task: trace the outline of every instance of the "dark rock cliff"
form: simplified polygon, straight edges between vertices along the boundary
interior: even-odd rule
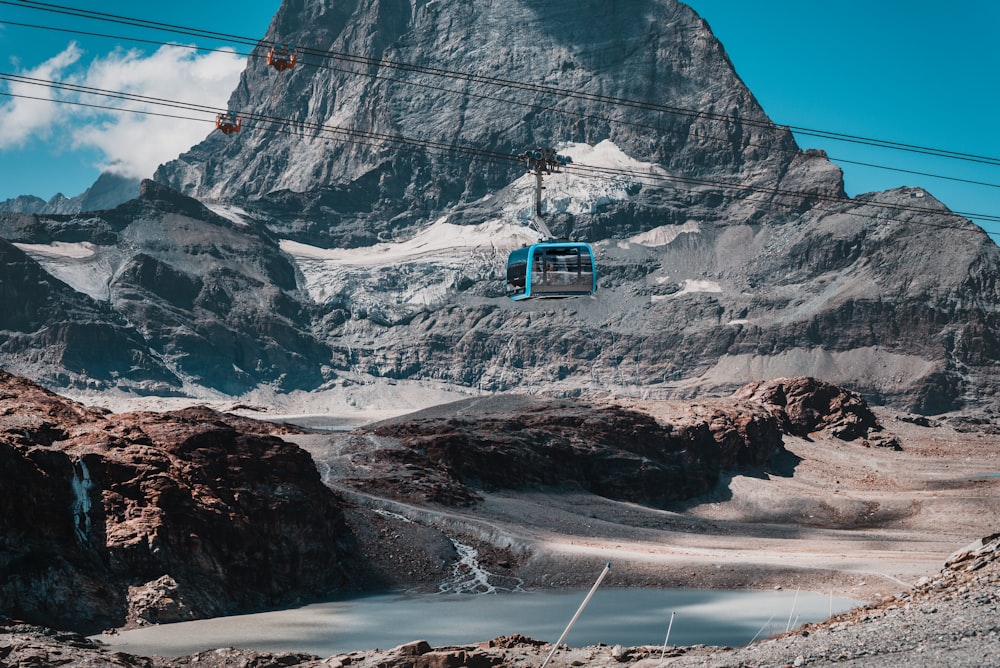
[[[721,472],[770,465],[783,450],[781,421],[763,402],[728,402],[707,414],[662,424],[643,413],[614,406],[597,405],[584,401],[551,400],[507,395],[456,402],[367,427],[351,435],[357,472],[365,475],[344,481],[362,490],[413,501],[462,505],[475,504],[478,491],[554,488],[584,490],[609,498],[658,506],[704,494],[717,483]],[[376,448],[362,446],[373,439],[381,445]]]
[[[353,586],[352,537],[344,523],[339,501],[322,483],[308,453],[267,433],[261,425],[197,408],[162,414],[107,414],[58,397],[25,380],[0,372],[0,467],[5,473],[0,492],[4,512],[0,518],[0,605],[7,615],[60,627],[94,631],[108,626],[175,621],[224,614],[310,599],[329,591]]]

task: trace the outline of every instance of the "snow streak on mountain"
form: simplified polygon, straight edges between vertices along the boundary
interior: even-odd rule
[[[55,386],[163,393],[328,392],[396,383],[472,392],[515,391],[569,395],[691,396],[785,375],[813,375],[915,411],[935,412],[996,401],[998,249],[977,226],[953,214],[926,192],[906,187],[847,199],[839,169],[820,152],[800,149],[788,129],[774,126],[741,81],[709,26],[685,5],[669,0],[342,1],[290,0],[284,2],[228,104],[244,120],[238,133],[215,132],[143,183],[141,197],[109,211],[71,216],[0,214],[1,251],[25,271],[9,271],[2,284],[6,302],[24,306],[0,318],[0,363]],[[514,156],[535,147],[551,147],[573,159],[567,170],[544,177],[543,212],[556,235],[591,242],[597,254],[599,288],[595,297],[514,304],[503,296],[507,253],[533,239],[533,179]],[[115,350],[112,362],[76,348],[58,329],[66,324]],[[279,73],[262,58],[270,42],[296,45],[296,65]]]

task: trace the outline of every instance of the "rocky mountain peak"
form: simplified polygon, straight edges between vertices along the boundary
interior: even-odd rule
[[[0,202],[0,212],[6,212],[32,214],[75,214],[86,211],[94,211],[110,209],[137,196],[139,180],[103,171],[91,186],[82,193],[73,197],[67,197],[59,192],[47,201],[32,195],[23,195]]]
[[[47,301],[11,309],[22,316],[0,333],[0,362],[55,386],[84,386],[97,367],[96,387],[168,388],[172,392],[325,391],[372,383],[412,381],[480,393],[519,391],[574,397],[635,396],[671,398],[730,392],[750,381],[809,375],[847,387],[868,399],[926,414],[991,406],[999,395],[1000,253],[984,232],[924,192],[907,187],[846,198],[841,173],[822,151],[800,150],[788,129],[772,125],[704,21],[686,5],[671,0],[432,2],[285,1],[229,101],[245,122],[236,134],[212,133],[141,186],[142,197],[109,211],[71,216],[0,214],[0,235],[17,245],[2,249],[26,268],[10,280],[17,300],[37,293],[40,283],[19,276],[52,276]],[[551,146],[573,161],[564,171],[544,176],[542,209],[555,235],[591,242],[597,262],[598,292],[592,298],[514,303],[504,297],[505,257],[540,236],[531,228],[535,181],[515,155],[538,146]],[[83,331],[102,329],[96,340],[129,341],[113,368],[72,347],[49,326],[69,312]],[[278,73],[263,58],[269,41],[296,46],[296,66]]]
[[[706,24],[688,6],[669,0],[624,0],[570,5],[562,1],[479,3],[472,7],[457,0],[438,0],[425,3],[285,2],[277,14],[265,39],[299,47],[298,66],[278,74],[257,58],[252,58],[229,105],[247,116],[243,131],[227,137],[216,132],[177,160],[160,167],[155,179],[197,197],[232,199],[263,198],[283,191],[312,192],[327,188],[364,188],[371,209],[347,215],[385,214],[401,225],[432,217],[459,203],[475,201],[510,184],[521,171],[513,161],[499,159],[538,145],[612,142],[633,158],[658,164],[669,174],[711,178],[746,184],[767,184],[809,176],[812,190],[842,194],[840,175],[821,155],[800,152],[787,129],[773,127]],[[693,189],[682,194],[683,202],[659,201],[659,213],[702,205],[719,221],[738,215],[730,201],[721,205]],[[639,231],[647,223],[641,219],[605,231]],[[737,213],[742,220],[761,207],[751,201]],[[614,98],[636,101],[625,105],[610,102]]]

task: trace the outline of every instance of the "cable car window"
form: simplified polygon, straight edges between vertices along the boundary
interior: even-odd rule
[[[588,244],[556,241],[539,243],[515,251],[508,257],[507,272],[507,294],[512,299],[581,296],[594,294],[596,290],[596,274],[592,250]]]
[[[507,265],[507,285],[506,290],[508,295],[516,295],[526,293],[526,283],[527,265],[526,261],[519,260]]]

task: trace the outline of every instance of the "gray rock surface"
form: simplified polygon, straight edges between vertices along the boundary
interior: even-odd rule
[[[811,191],[841,194],[840,173],[818,155],[799,152],[788,130],[773,126],[742,82],[706,23],[687,6],[670,0],[620,0],[614,3],[516,2],[467,4],[449,0],[409,4],[345,2],[334,5],[299,0],[282,4],[265,38],[302,47],[298,67],[279,76],[258,57],[252,60],[229,104],[249,117],[293,119],[309,128],[323,124],[512,155],[541,143],[613,141],[629,154],[664,166],[671,173],[772,187],[778,181],[808,178]],[[199,197],[258,197],[286,190],[302,193],[332,187],[360,189],[370,212],[396,208],[409,223],[459,202],[472,202],[509,184],[513,165],[463,158],[458,151],[419,151],[390,143],[344,141],[317,132],[277,133],[267,123],[257,122],[236,136],[215,135],[157,172],[157,181]],[[713,200],[712,193],[659,193],[650,194],[661,217],[671,207],[682,222],[691,216],[692,204]],[[322,57],[320,51],[385,61],[368,68]],[[639,99],[650,104],[626,109],[586,97]],[[433,75],[427,69],[461,72],[462,77]],[[684,113],[667,113],[650,105],[668,106]],[[413,63],[424,68],[394,67],[389,63]],[[391,216],[379,215],[371,223],[388,223]]]
[[[174,196],[146,197],[106,215],[72,217],[0,215],[0,236],[23,245],[87,241],[107,266],[98,272],[96,259],[71,262],[35,247],[28,254],[56,277],[89,270],[94,284],[72,286],[106,301],[113,314],[78,324],[84,329],[123,317],[145,340],[137,354],[161,361],[170,385],[240,394],[257,387],[314,390],[384,378],[428,381],[484,392],[526,391],[565,396],[687,397],[731,392],[749,381],[807,375],[850,388],[871,401],[925,414],[990,407],[998,400],[1000,251],[984,232],[921,190],[907,187],[845,199],[840,172],[821,152],[798,148],[788,129],[771,124],[708,27],[689,7],[671,0],[496,2],[337,3],[291,0],[281,5],[266,38],[300,47],[299,65],[281,74],[267,67],[258,48],[229,103],[248,118],[241,133],[216,133],[156,172],[158,183],[211,202],[214,212]],[[505,253],[523,241],[532,206],[524,169],[509,157],[539,144],[580,151],[611,172],[576,171],[547,177],[544,207],[555,234],[588,239],[596,249],[600,287],[596,298],[514,304],[502,297]],[[0,362],[54,386],[86,385],[89,379],[0,352]],[[121,385],[143,388],[146,365],[92,381],[96,390]],[[41,345],[45,361],[59,357],[39,329],[13,331]],[[617,146],[616,162],[594,156]],[[643,104],[608,104],[609,95]],[[349,64],[344,53],[373,60]],[[498,230],[521,225],[521,237]],[[463,73],[441,77],[428,67]],[[428,243],[445,236],[453,245]]]
[[[0,211],[5,212],[32,214],[72,214],[109,209],[136,197],[139,191],[140,180],[108,173],[101,173],[95,182],[81,194],[68,198],[59,192],[47,201],[32,195],[23,195],[0,202]]]
[[[236,394],[256,385],[270,383],[281,389],[314,388],[324,380],[324,368],[331,363],[332,352],[312,335],[310,306],[296,299],[295,268],[266,230],[239,224],[215,214],[196,201],[145,180],[141,197],[111,210],[70,218],[0,213],[1,234],[36,255],[34,259],[6,241],[0,241],[5,279],[0,289],[11,308],[0,316],[0,358],[4,367],[58,388],[126,388],[143,394],[172,395],[187,383]],[[57,255],[59,244],[71,244],[80,250],[80,258]],[[50,244],[55,252],[38,254],[38,244]]]
[[[111,386],[120,378],[151,393],[171,395],[178,384],[176,378],[151,349],[140,331],[112,307],[76,290],[44,270],[37,262],[9,242],[0,239],[0,336],[0,365],[7,370],[41,379],[52,385],[67,387]]]

